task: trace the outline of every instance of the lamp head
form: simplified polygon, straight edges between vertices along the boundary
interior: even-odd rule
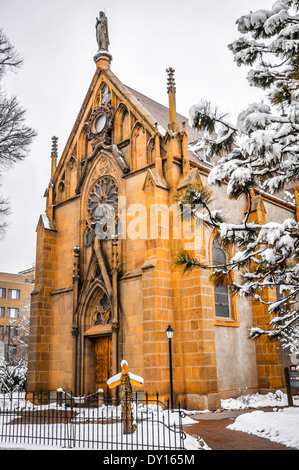
[[[172,339],[174,332],[174,331],[169,324],[168,327],[166,330],[166,334],[168,339]]]

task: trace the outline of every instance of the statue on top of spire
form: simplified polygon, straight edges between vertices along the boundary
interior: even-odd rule
[[[96,36],[98,44],[99,50],[99,51],[103,50],[108,51],[108,47],[110,43],[109,39],[108,30],[108,23],[107,18],[104,12],[101,11],[99,14],[99,18],[96,18]]]

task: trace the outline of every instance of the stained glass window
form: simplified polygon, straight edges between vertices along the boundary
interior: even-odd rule
[[[90,191],[88,199],[88,214],[90,221],[96,223],[96,235],[102,239],[109,239],[116,234],[118,193],[118,186],[115,180],[110,176],[103,176],[95,182]]]

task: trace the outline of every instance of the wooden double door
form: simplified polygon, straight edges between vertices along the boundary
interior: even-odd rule
[[[107,382],[108,378],[112,376],[112,339],[111,335],[107,336],[100,336],[96,338],[95,343],[95,385],[96,391],[99,389],[104,389],[104,393],[108,395],[108,389]]]

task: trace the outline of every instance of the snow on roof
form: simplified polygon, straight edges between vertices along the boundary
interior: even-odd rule
[[[42,214],[41,216],[43,224],[46,229],[50,229],[51,231],[50,223],[49,219],[46,214]]]

